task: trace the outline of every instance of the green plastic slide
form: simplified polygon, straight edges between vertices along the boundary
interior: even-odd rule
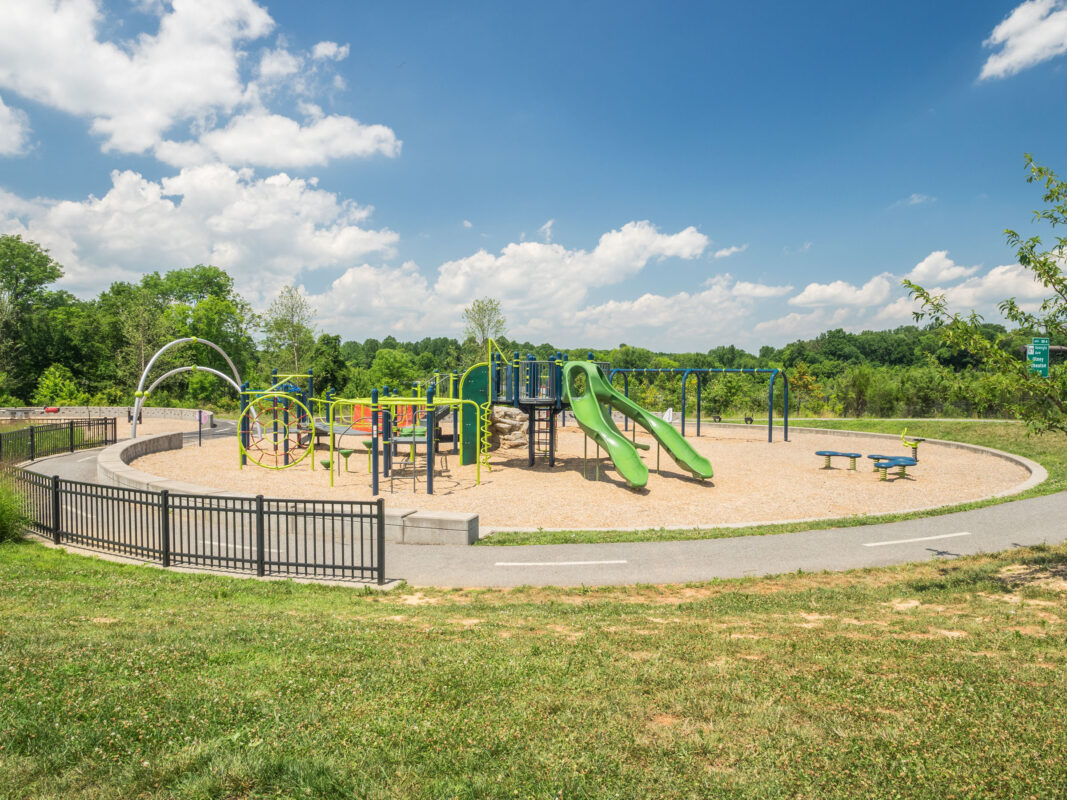
[[[634,446],[619,430],[611,418],[611,409],[617,410],[649,431],[665,449],[679,467],[701,479],[713,477],[713,471],[709,460],[697,453],[672,425],[653,415],[614,389],[598,366],[591,362],[576,361],[563,364],[564,400],[569,403],[574,418],[586,434],[606,450],[622,476],[632,487],[639,488],[647,484],[648,470]]]

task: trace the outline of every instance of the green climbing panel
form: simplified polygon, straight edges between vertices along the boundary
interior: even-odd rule
[[[460,456],[460,465],[474,465],[478,459],[477,444],[477,434],[479,422],[479,411],[469,404],[464,403],[461,408],[462,446]],[[481,406],[488,402],[489,395],[488,386],[489,371],[487,365],[474,366],[463,378],[460,385],[461,397],[465,400],[471,400]]]

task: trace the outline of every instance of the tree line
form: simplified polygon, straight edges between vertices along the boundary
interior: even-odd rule
[[[176,337],[195,336],[213,341],[228,353],[244,378],[255,387],[267,386],[273,369],[283,374],[313,371],[318,390],[359,398],[382,386],[408,393],[413,383],[436,372],[461,371],[485,358],[487,338],[493,337],[503,351],[548,360],[559,354],[610,362],[613,367],[638,369],[779,368],[789,375],[791,413],[832,416],[939,416],[1020,417],[1037,429],[1067,430],[1067,369],[1054,358],[1050,378],[1035,377],[1021,352],[1032,336],[1049,336],[1053,347],[1067,345],[1067,281],[1062,268],[1067,240],[1058,236],[1052,249],[1043,249],[1040,237],[1025,238],[1010,230],[1006,232],[1021,265],[1049,290],[1049,298],[1035,310],[1006,299],[999,307],[1013,329],[946,308],[945,298],[904,282],[921,306],[915,325],[856,333],[835,329],[779,347],[764,346],[755,354],[729,344],[695,352],[660,352],[623,343],[611,349],[559,348],[554,344],[510,340],[498,300],[477,298],[464,310],[465,338],[432,337],[402,342],[391,336],[353,340],[316,329],[314,309],[294,285],[281,290],[267,311],[259,315],[235,290],[232,276],[210,264],[146,274],[138,283],[118,282],[88,301],[55,287],[64,270],[41,246],[17,236],[0,236],[0,405],[130,405],[140,375],[157,348]],[[763,414],[767,403],[766,376],[730,374],[702,378],[700,404],[704,414]],[[176,376],[149,399],[155,404],[235,408],[233,391],[210,374],[193,372]],[[662,374],[632,378],[630,396],[653,410],[681,406],[682,377]],[[1028,181],[1044,185],[1046,207],[1034,216],[1055,226],[1067,224],[1067,183],[1027,157]],[[205,347],[194,354],[172,350],[159,360],[155,376],[174,366],[195,363],[228,372],[224,359]],[[696,385],[694,378],[685,388],[695,411]],[[777,413],[783,413],[783,392],[776,393]]]

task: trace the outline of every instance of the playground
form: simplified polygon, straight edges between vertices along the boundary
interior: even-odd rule
[[[894,512],[956,504],[1008,491],[1029,477],[1025,468],[988,454],[923,442],[919,465],[903,480],[881,481],[866,459],[851,471],[846,460],[827,471],[815,450],[831,449],[908,455],[900,440],[874,436],[847,437],[829,432],[792,431],[790,441],[767,442],[764,431],[755,426],[705,425],[700,436],[686,439],[697,452],[715,461],[715,477],[705,482],[693,478],[662,453],[657,473],[655,440],[641,430],[636,441],[651,445],[643,454],[650,471],[647,485],[640,491],[630,489],[603,452],[597,462],[596,449],[573,423],[557,429],[556,465],[551,467],[541,458],[530,468],[524,448],[494,449],[477,485],[476,465],[461,466],[459,457],[446,452],[440,455],[433,496],[426,494],[425,475],[395,461],[391,479],[380,479],[380,490],[388,507],[479,513],[483,531],[504,528],[615,529],[637,527],[701,527]],[[366,451],[360,447],[335,474],[332,488],[325,470],[299,466],[286,470],[240,469],[229,439],[213,439],[202,446],[137,458],[133,466],[151,474],[245,494],[314,499],[369,499],[372,493]]]

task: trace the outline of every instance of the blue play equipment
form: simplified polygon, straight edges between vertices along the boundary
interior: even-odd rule
[[[629,375],[657,375],[662,374],[682,376],[681,409],[681,433],[684,438],[686,432],[687,386],[690,377],[696,378],[696,402],[697,406],[696,423],[696,436],[700,437],[701,415],[701,399],[702,383],[708,376],[718,374],[761,374],[770,376],[768,391],[768,415],[767,420],[768,442],[773,442],[773,415],[775,383],[780,375],[783,382],[783,439],[788,442],[789,400],[789,389],[787,375],[779,369],[736,368],[732,369],[720,368],[697,369],[693,368],[655,369],[627,369],[619,368],[610,370],[609,379],[613,381],[616,375],[623,375],[623,395],[629,397]],[[624,430],[628,430],[628,421],[624,421]]]
[[[860,453],[844,452],[825,450],[820,451],[816,451],[816,455],[821,456],[825,458],[824,469],[831,469],[831,459],[835,457],[843,457],[849,459],[849,470],[856,470],[856,460],[863,455]]]

